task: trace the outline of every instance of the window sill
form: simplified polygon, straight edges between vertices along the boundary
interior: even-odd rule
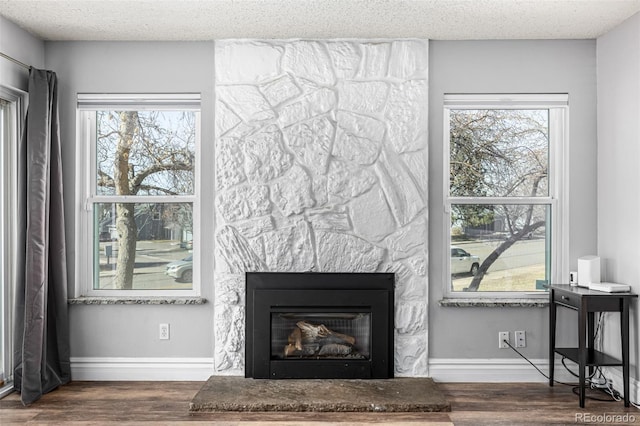
[[[446,307],[488,307],[492,308],[511,307],[537,307],[541,308],[549,306],[549,302],[548,298],[521,298],[513,299],[487,298],[483,299],[479,298],[446,298],[438,301],[439,306]]]
[[[68,304],[75,305],[201,305],[207,303],[207,299],[200,297],[163,297],[83,297],[68,299]]]

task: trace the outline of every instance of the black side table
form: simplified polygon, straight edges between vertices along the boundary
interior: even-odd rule
[[[550,341],[549,345],[550,371],[549,385],[553,387],[555,352],[579,364],[579,381],[580,385],[579,400],[580,407],[584,409],[585,401],[585,368],[589,367],[589,374],[592,374],[596,366],[622,366],[623,373],[624,401],[625,407],[629,407],[629,310],[630,300],[639,296],[631,293],[608,293],[567,285],[551,285],[549,289],[550,293]],[[594,349],[594,312],[620,312],[621,325],[622,361]],[[578,314],[578,348],[555,348],[556,326],[556,315],[558,306],[576,310]]]

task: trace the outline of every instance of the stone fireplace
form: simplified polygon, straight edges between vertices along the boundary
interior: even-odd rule
[[[387,272],[395,275],[394,340],[393,371],[396,376],[427,376],[427,94],[428,43],[424,40],[229,40],[216,42],[215,109],[215,192],[214,361],[217,375],[243,375],[245,371],[245,272]]]

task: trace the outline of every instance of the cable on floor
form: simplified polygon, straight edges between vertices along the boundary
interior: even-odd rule
[[[609,381],[607,379],[607,389],[596,387],[595,388],[590,380],[597,372],[600,372],[601,377],[604,377],[599,366],[587,379],[591,384],[591,388],[599,390],[611,396],[611,399],[603,399],[585,395],[585,398],[605,402],[612,402],[621,401],[620,394],[612,388]],[[538,371],[542,376],[549,380],[551,378],[548,376],[519,351],[506,340],[502,341]],[[573,394],[576,394],[576,392],[579,388],[579,384],[562,382],[555,379],[553,381],[556,383],[572,387]],[[579,376],[568,368],[564,361],[565,361],[565,357],[562,358],[562,363],[569,373],[579,378]],[[630,401],[633,406],[640,409],[640,408],[636,402]],[[600,327],[600,319],[598,322],[598,330]]]
[[[521,357],[537,370],[540,374],[548,380],[550,380],[550,377],[548,376],[520,352],[506,340],[502,340],[506,344]],[[573,387],[574,386],[578,386],[578,384],[574,383],[567,383],[559,381],[555,379],[554,378],[554,383],[556,383],[564,385]]]

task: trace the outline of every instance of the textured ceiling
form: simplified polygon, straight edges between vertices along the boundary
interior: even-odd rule
[[[409,37],[456,40],[465,39],[576,39],[597,38],[640,10],[640,0],[198,0],[139,0],[135,1],[107,0],[64,1],[60,0],[0,0],[0,14],[44,40],[208,40],[230,38],[372,38]]]

